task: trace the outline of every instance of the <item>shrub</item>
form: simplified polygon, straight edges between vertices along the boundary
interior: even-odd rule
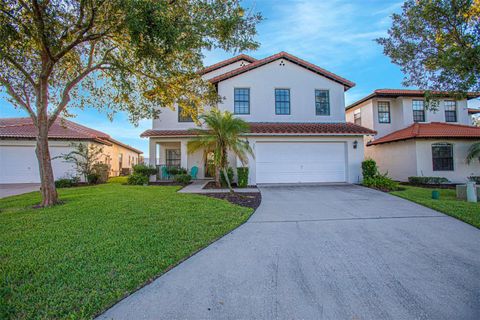
[[[96,184],[100,183],[100,175],[97,173],[91,173],[87,175],[87,183],[90,184]]]
[[[437,184],[447,183],[450,181],[446,178],[442,177],[431,177],[415,176],[411,176],[413,177],[408,177],[409,184],[410,183],[414,185]]]
[[[480,176],[469,176],[468,179],[470,181],[472,181],[476,183],[476,184],[480,184]]]
[[[115,176],[117,177],[112,177],[108,179],[107,183],[114,183],[127,184],[129,176]]]
[[[187,169],[179,167],[175,167],[174,166],[170,167],[167,167],[167,173],[172,176],[175,176],[181,174],[187,174]]]
[[[387,192],[392,191],[394,191],[398,189],[398,183],[394,181],[385,174],[386,175],[377,175],[374,177],[368,177],[363,179],[363,184],[364,186],[376,189]]]
[[[156,167],[143,164],[138,164],[133,166],[133,174],[137,174],[142,175],[148,177],[152,175],[156,175],[157,174],[157,170]]]
[[[238,187],[243,188],[247,187],[248,186],[248,182],[249,168],[247,167],[238,167],[237,169]]]
[[[378,169],[376,163],[373,159],[367,159],[362,162],[362,168],[363,178],[373,178],[377,176],[378,174]]]
[[[174,177],[174,179],[175,181],[184,185],[185,185],[189,184],[192,178],[189,174],[179,174]]]
[[[232,168],[230,166],[227,170],[228,180],[229,178],[230,183],[233,183],[234,172]],[[222,187],[226,187],[228,186],[226,180],[224,176],[223,170],[221,170],[220,175],[220,180]]]
[[[137,173],[134,173],[128,177],[127,183],[130,185],[143,185],[148,184],[149,181],[149,177],[145,175]]]
[[[75,184],[73,180],[68,178],[63,178],[55,181],[55,187],[58,188],[68,188],[74,186]]]
[[[98,183],[103,183],[107,182],[109,175],[110,168],[108,164],[102,163],[97,163],[92,166],[92,172],[97,174],[99,175],[99,179]]]

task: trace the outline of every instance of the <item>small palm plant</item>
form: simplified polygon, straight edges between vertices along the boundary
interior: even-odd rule
[[[468,152],[467,159],[466,157],[467,164],[469,164],[475,159],[480,159],[480,142],[475,142],[477,143],[472,144]]]
[[[199,120],[203,122],[204,128],[191,129],[196,135],[187,145],[189,154],[202,149],[207,153],[212,151],[214,155],[213,162],[215,166],[215,180],[217,187],[220,187],[220,171],[222,172],[229,188],[230,192],[233,192],[227,172],[228,166],[228,152],[231,152],[237,156],[243,164],[247,163],[249,154],[253,156],[253,152],[247,140],[241,138],[241,135],[250,132],[248,123],[241,119],[234,117],[232,113],[227,111],[221,111],[216,108],[214,108],[205,114],[200,116]]]

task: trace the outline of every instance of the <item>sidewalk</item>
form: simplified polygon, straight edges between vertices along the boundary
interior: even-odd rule
[[[180,193],[228,193],[230,189],[203,189],[203,187],[209,182],[213,180],[193,180],[193,182],[185,187],[178,191]],[[260,192],[258,188],[235,188],[233,189],[235,192],[242,193],[255,193]]]

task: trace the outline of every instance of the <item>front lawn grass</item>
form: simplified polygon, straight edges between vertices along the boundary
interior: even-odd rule
[[[48,209],[31,209],[41,200],[38,192],[0,199],[0,319],[91,318],[203,247],[245,222],[252,213],[252,209],[233,205],[225,201],[197,195],[175,193],[179,187],[151,186],[129,186],[118,184],[105,184],[100,186],[59,189],[60,197],[64,204]]]
[[[456,218],[472,225],[480,229],[480,204],[476,203],[471,203],[459,200],[456,199],[456,191],[451,189],[437,189],[408,186],[401,186],[404,190],[391,192],[391,194],[398,196],[417,203],[441,212]],[[431,199],[432,190],[438,190],[440,193],[440,199],[438,200]]]

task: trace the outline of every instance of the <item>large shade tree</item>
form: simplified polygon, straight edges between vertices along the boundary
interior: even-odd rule
[[[215,92],[196,72],[202,67],[202,50],[217,48],[228,50],[243,50],[256,48],[258,44],[253,40],[260,15],[244,9],[237,0],[28,0],[0,0],[0,87],[9,101],[16,107],[26,111],[37,128],[36,151],[39,164],[41,180],[42,206],[49,206],[58,202],[48,145],[48,130],[59,116],[70,116],[69,109],[75,107],[81,111],[86,106],[106,110],[109,116],[118,111],[127,111],[133,123],[142,118],[155,116],[158,112],[158,106],[172,108],[176,105],[182,106],[186,112],[193,112],[199,106],[216,102],[218,98]]]
[[[388,32],[388,37],[380,38],[375,40],[384,47],[384,53],[391,58],[392,62],[400,66],[405,75],[404,85],[427,89],[427,96],[436,97],[441,92],[447,92],[460,98],[470,91],[480,91],[480,0],[406,0],[402,8],[402,13],[392,15],[393,23]]]
[[[217,187],[220,187],[220,171],[223,173],[230,192],[233,192],[231,182],[228,177],[228,152],[232,152],[244,164],[248,163],[248,155],[254,156],[248,141],[241,136],[251,131],[247,122],[242,119],[234,117],[233,113],[226,111],[221,111],[216,108],[214,108],[199,117],[199,119],[202,123],[202,128],[190,129],[196,135],[187,145],[189,154],[203,149],[205,155],[212,151],[214,156],[213,160],[215,167],[215,179]]]

